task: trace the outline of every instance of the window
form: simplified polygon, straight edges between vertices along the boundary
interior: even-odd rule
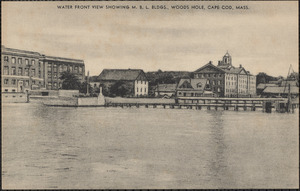
[[[51,87],[52,85],[52,83],[50,81],[48,84],[48,87]]]
[[[63,71],[67,71],[67,66],[65,65],[63,65]]]
[[[54,73],[53,76],[55,78],[57,78],[57,73]]]
[[[8,66],[4,66],[4,75],[8,75],[9,73],[9,67]]]
[[[69,66],[69,71],[72,72],[73,71],[73,67],[71,66]]]
[[[8,56],[4,56],[4,61],[8,62],[9,60]]]
[[[63,66],[61,64],[59,67],[59,72],[63,72]]]
[[[32,67],[33,66],[35,65],[35,60],[31,60]]]
[[[41,68],[42,62],[41,60],[39,63],[39,68]]]
[[[141,91],[142,93],[142,89],[141,87]]]
[[[146,87],[144,92],[146,93]]]
[[[27,59],[25,59],[25,64],[28,65],[29,65],[29,60]]]
[[[216,74],[213,74],[213,77],[216,77]]]
[[[20,58],[18,58],[18,64],[22,64],[22,59]]]
[[[221,80],[219,80],[218,83],[218,85],[221,85]]]
[[[8,89],[5,89],[5,92],[8,92]],[[7,96],[6,95],[6,97],[7,97]]]
[[[50,63],[47,67],[48,69],[48,71],[52,71],[52,67]]]
[[[4,79],[4,84],[8,84],[9,82],[9,80],[8,79]]]
[[[22,68],[20,66],[18,69],[18,75],[21,76],[22,76]]]
[[[25,68],[25,76],[29,76],[29,69],[27,68]]]
[[[79,73],[83,72],[82,71],[82,67],[79,67]]]
[[[26,80],[25,82],[25,86],[29,86],[29,80]]]
[[[36,75],[35,70],[36,69],[32,69],[32,76],[35,76]]]
[[[54,83],[54,87],[57,87],[57,83],[55,81]]]
[[[215,81],[212,81],[212,84],[215,85]]]
[[[32,84],[34,84],[35,86],[36,82],[35,79],[34,81],[33,79]]]
[[[78,72],[78,68],[77,65],[74,69],[77,74]]]
[[[14,57],[12,57],[12,63],[15,64],[16,62],[16,58]]]
[[[39,69],[39,78],[41,78],[41,71]]]
[[[219,74],[219,77],[222,77],[222,74]]]
[[[202,86],[202,83],[198,83],[197,86],[199,88],[203,87]]]
[[[16,75],[16,67],[12,67],[11,70],[11,75]]]
[[[55,63],[53,66],[53,71],[56,72],[57,72],[57,65]]]

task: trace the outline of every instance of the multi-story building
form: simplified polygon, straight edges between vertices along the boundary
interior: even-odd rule
[[[85,74],[85,68],[83,60],[70,59],[68,58],[52,57],[43,55],[37,52],[7,48],[1,45],[1,67],[2,73],[1,77],[2,81],[2,92],[23,92],[27,90],[40,89],[58,90],[61,86],[61,80],[59,79],[60,75],[63,71],[69,71],[76,74],[81,81],[84,80]]]
[[[222,97],[245,97],[252,96],[256,95],[256,76],[250,74],[250,72],[245,70],[242,66],[236,67],[232,66],[232,59],[228,52],[223,56],[223,60],[218,62],[218,66],[214,66],[211,61],[207,64],[200,68],[194,72],[194,78],[198,78],[202,79],[204,78],[208,79],[214,93]]]
[[[27,90],[45,88],[45,80],[44,71],[45,67],[44,63],[40,60],[41,54],[34,52],[9,48],[1,46],[1,68],[2,72],[1,76],[2,80],[2,92],[23,92]]]
[[[115,84],[119,82],[120,86],[123,85],[127,92],[124,92],[122,96],[136,96],[134,97],[144,96],[148,95],[148,81],[145,74],[143,70],[139,69],[108,69],[104,69],[98,77],[97,80],[103,85],[104,94],[108,93],[113,94],[117,93],[113,91],[111,87]]]
[[[82,60],[73,59],[57,57],[48,56],[44,56],[42,59],[45,64],[45,77],[46,75],[45,82],[46,88],[54,90],[59,89],[62,87],[62,82],[60,78],[62,72],[68,71],[75,74],[81,82],[82,81],[83,81],[85,77],[85,68],[84,61]]]

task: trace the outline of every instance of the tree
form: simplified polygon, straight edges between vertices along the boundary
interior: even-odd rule
[[[132,87],[131,85],[126,83],[123,81],[118,81],[116,82],[111,86],[110,91],[110,96],[120,96],[122,97],[127,96],[132,94]]]
[[[63,71],[60,77],[60,80],[64,81],[62,83],[62,89],[69,90],[79,90],[81,87],[81,83],[78,78],[75,74],[68,72],[70,71],[65,71],[64,73]]]

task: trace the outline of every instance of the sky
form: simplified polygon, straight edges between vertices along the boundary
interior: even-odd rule
[[[216,65],[227,51],[232,57],[232,64],[237,67],[241,65],[255,75],[262,71],[274,76],[287,76],[290,64],[296,73],[298,70],[298,1],[252,2],[245,1],[237,2],[212,1],[200,2],[121,2],[63,2],[1,2],[2,13],[1,17],[2,29],[2,45],[11,48],[34,51],[51,56],[55,56],[79,59],[83,59],[87,71],[92,75],[99,75],[103,69],[142,69],[146,72],[160,69],[164,71],[194,71],[211,61]],[[137,9],[93,9],[91,5],[122,5],[137,6]],[[151,9],[151,5],[165,5],[168,9]],[[189,6],[189,9],[171,9],[173,5]],[[203,5],[206,10],[191,9],[191,5]],[[57,5],[72,5],[72,9],[58,9]],[[90,5],[89,9],[75,9],[75,5]],[[236,5],[247,6],[248,10],[237,10]],[[233,10],[222,10],[223,5],[232,6]],[[208,6],[219,6],[219,9],[208,9]],[[139,9],[140,4],[145,8],[146,4],[150,9]]]

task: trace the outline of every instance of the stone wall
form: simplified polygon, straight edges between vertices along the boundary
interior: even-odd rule
[[[2,103],[26,103],[27,101],[27,94],[25,93],[14,93],[8,92],[10,93],[2,92],[2,97],[1,95],[2,99]]]

